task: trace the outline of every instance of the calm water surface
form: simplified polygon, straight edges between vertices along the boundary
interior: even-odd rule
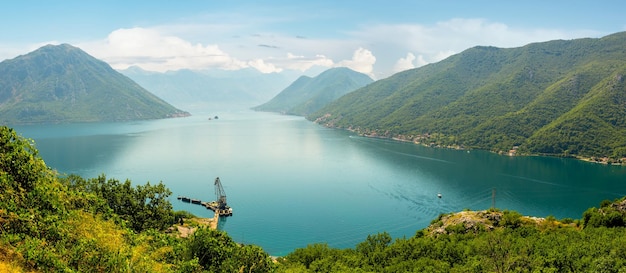
[[[203,217],[212,217],[211,211],[175,200],[177,195],[208,200],[215,200],[213,182],[218,175],[223,183],[229,204],[234,208],[234,216],[222,219],[220,227],[240,242],[260,245],[272,255],[284,255],[299,247],[318,242],[327,242],[330,246],[342,248],[353,247],[371,234],[386,231],[395,237],[411,236],[426,226],[441,213],[459,211],[467,208],[475,210],[486,209],[491,206],[493,188],[496,193],[495,203],[498,208],[516,210],[526,215],[581,218],[583,211],[605,199],[614,199],[626,195],[626,167],[606,166],[566,159],[537,157],[508,157],[480,151],[461,151],[429,148],[407,143],[359,137],[345,131],[324,128],[298,117],[244,111],[219,113],[219,120],[208,120],[209,115],[198,115],[188,118],[121,123],[72,124],[17,126],[16,130],[25,137],[34,139],[41,155],[48,165],[62,173],[75,173],[85,177],[97,177],[100,173],[120,180],[131,179],[135,184],[162,181],[173,191],[171,200],[176,210],[187,210]]]

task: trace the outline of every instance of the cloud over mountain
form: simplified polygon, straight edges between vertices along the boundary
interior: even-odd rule
[[[163,72],[169,70],[177,70],[182,68],[193,69],[219,68],[229,70],[247,67],[246,63],[236,59],[220,49],[218,45],[203,45],[199,43],[195,44],[173,35],[164,35],[155,29],[141,28],[137,27],[129,29],[119,29],[111,32],[105,40],[88,43],[84,47],[109,63],[115,68],[125,68],[135,65],[147,70]]]
[[[185,69],[205,69],[214,68],[233,70],[252,67],[264,73],[281,72],[285,70],[305,71],[313,66],[330,67],[346,67],[369,75],[373,78],[383,78],[400,71],[439,61],[475,45],[489,45],[503,47],[516,47],[532,42],[558,38],[563,39],[598,35],[587,31],[570,32],[546,29],[517,29],[502,23],[478,18],[456,18],[431,24],[408,23],[404,24],[380,23],[360,26],[353,30],[342,33],[341,37],[317,37],[309,35],[304,36],[296,33],[265,32],[245,21],[188,25],[166,25],[147,27],[121,28],[113,31],[104,39],[91,41],[77,44],[91,54],[110,63],[115,69],[124,69],[134,65],[150,71],[162,71]]]
[[[209,44],[193,43],[177,36],[165,34],[157,29],[153,29],[136,27],[128,29],[119,29],[111,32],[105,40],[92,42],[80,45],[93,54],[105,60],[117,69],[125,69],[131,66],[138,66],[145,70],[162,72],[183,69],[199,69],[216,68],[228,70],[234,70],[252,67],[264,73],[280,72],[287,69],[304,71],[314,66],[331,67],[347,67],[357,71],[371,75],[376,58],[369,49],[359,48],[354,51],[351,59],[341,60],[337,62],[321,54],[310,56],[298,55],[288,52],[282,57],[257,58],[246,60],[241,60],[232,56],[223,50],[216,44]],[[275,49],[280,49],[280,46],[269,46],[265,44],[257,44],[256,48]],[[253,35],[258,38],[263,35]]]

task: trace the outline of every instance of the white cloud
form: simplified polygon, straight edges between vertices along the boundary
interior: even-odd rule
[[[255,35],[245,38],[238,37],[232,41],[218,41],[221,45],[211,44],[192,43],[179,37],[173,27],[160,27],[155,28],[141,28],[119,29],[110,33],[106,39],[77,45],[92,55],[107,62],[115,69],[124,69],[134,65],[146,70],[163,72],[168,70],[217,68],[231,70],[252,67],[264,73],[280,72],[286,69],[290,70],[305,71],[315,66],[325,67],[329,68],[335,66],[335,61],[325,55],[316,53],[315,47],[320,51],[337,52],[329,48],[342,48],[343,42],[332,43],[271,34]],[[303,52],[298,55],[284,51],[291,48],[296,48]],[[349,60],[352,66],[359,66],[363,61]],[[228,48],[228,52],[222,50],[222,45]],[[186,34],[189,30],[180,30]],[[238,56],[233,58],[233,52]],[[368,70],[366,66],[360,69]]]
[[[409,52],[417,57],[409,63],[418,68],[427,63],[436,62],[475,46],[518,47],[531,43],[559,39],[569,39],[585,37],[595,37],[599,33],[588,31],[566,31],[551,29],[524,29],[514,28],[502,23],[489,21],[485,19],[471,19],[456,18],[429,25],[419,24],[389,24],[367,25],[350,34],[353,39],[361,41],[377,56],[378,60],[374,69],[376,74],[384,77],[400,69],[409,67],[408,57],[397,60],[398,53]]]
[[[370,75],[372,77],[374,77],[373,70],[373,66],[376,62],[376,58],[371,51],[363,48],[358,48],[353,54],[352,59],[348,60],[344,60],[340,62],[335,66],[347,67],[355,71]]]
[[[415,68],[415,66],[412,62],[416,59],[415,55],[409,52],[406,57],[407,58],[400,58],[396,63],[394,66],[393,70],[394,72],[398,72],[410,69]]]
[[[283,69],[279,68],[278,68],[274,65],[270,63],[266,63],[264,60],[260,59],[255,59],[257,60],[252,60],[248,62],[248,65],[258,70],[263,73],[267,73],[282,72]]]
[[[313,57],[308,57],[300,55],[295,55],[291,53],[287,53],[287,57],[285,61],[284,59],[283,65],[286,69],[302,71],[305,71],[315,66],[328,67],[333,67],[335,62],[324,55],[320,54],[316,55]]]
[[[288,70],[305,71],[313,67],[329,67],[344,66],[369,75],[373,78],[384,78],[396,72],[439,61],[473,46],[484,45],[503,47],[522,46],[529,43],[558,39],[569,39],[581,37],[592,37],[598,33],[582,32],[569,32],[541,29],[516,29],[501,23],[480,19],[465,19],[457,18],[429,25],[419,24],[390,24],[364,25],[361,29],[351,32],[343,32],[343,36],[330,39],[311,36],[304,37],[292,34],[259,31],[253,24],[237,23],[206,24],[158,26],[150,28],[137,28],[118,29],[110,33],[106,39],[76,45],[93,55],[109,63],[115,68],[121,69],[134,65],[153,71],[218,68],[231,70],[252,67],[266,73]],[[399,60],[398,54],[408,54]]]
[[[425,60],[423,55],[419,55],[416,57],[413,53],[409,52],[405,58],[400,58],[396,63],[394,66],[393,71],[395,73],[423,66],[429,63]],[[442,55],[438,55],[435,59],[436,59],[443,56],[443,53]],[[446,56],[446,57],[452,55],[450,54],[453,54],[448,52]],[[443,59],[442,57],[441,59],[437,59],[439,60]]]
[[[420,67],[425,65],[429,63],[425,60],[423,55],[419,55],[417,58],[416,65],[416,67]]]
[[[230,70],[243,68],[249,66],[244,62],[236,59],[224,52],[216,45],[203,45],[199,43],[194,44],[175,36],[166,36],[153,29],[137,28],[119,29],[109,34],[105,41],[92,42],[79,46],[96,57],[105,60],[113,67],[117,69],[122,69],[135,65],[151,71],[158,71],[177,70],[182,68],[193,69],[202,69],[214,67]]]

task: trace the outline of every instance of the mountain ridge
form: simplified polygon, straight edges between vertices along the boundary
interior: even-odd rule
[[[198,70],[190,70],[186,69],[173,71],[161,72],[146,71],[138,67],[131,67],[119,71],[174,105],[188,109],[200,111],[213,110],[217,108],[237,108],[246,109],[270,99],[282,89],[289,85],[298,76],[292,71],[277,73],[263,73],[253,68],[229,71],[216,69]]]
[[[485,149],[503,153],[524,154],[538,154],[594,158],[612,162],[622,161],[626,156],[626,127],[622,118],[626,111],[622,105],[625,98],[624,76],[626,72],[626,31],[599,38],[590,38],[533,43],[519,48],[473,47],[439,62],[399,73],[355,91],[335,101],[307,118],[330,127],[349,129],[364,135],[393,138],[425,144],[451,147]]]
[[[252,109],[259,111],[266,111],[305,116],[319,109],[332,101],[374,81],[368,76],[344,67],[338,67],[329,69],[314,77],[304,76],[300,77],[290,85],[269,101]]]
[[[34,51],[0,63],[0,121],[9,124],[71,122],[119,121],[141,119],[152,119],[185,116],[190,114],[175,108],[149,92],[127,77],[115,71],[106,63],[91,56],[77,47],[66,44],[59,45],[46,45]]]

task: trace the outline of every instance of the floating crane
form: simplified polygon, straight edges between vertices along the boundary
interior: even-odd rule
[[[215,192],[217,203],[217,208],[220,209],[226,209],[227,207],[226,195],[221,183],[221,182],[218,176],[214,181],[215,188]]]
[[[184,196],[178,196],[178,199],[182,201],[187,203],[198,204],[204,206],[208,209],[213,210],[217,215],[222,216],[232,216],[233,211],[232,208],[227,205],[226,196],[225,192],[220,181],[219,177],[217,177],[214,183],[215,189],[216,201],[204,202],[198,199],[192,199],[188,197]]]
[[[206,207],[216,212],[220,216],[231,216],[233,212],[232,208],[227,205],[226,195],[220,180],[218,176],[214,181],[216,200],[205,204]]]

